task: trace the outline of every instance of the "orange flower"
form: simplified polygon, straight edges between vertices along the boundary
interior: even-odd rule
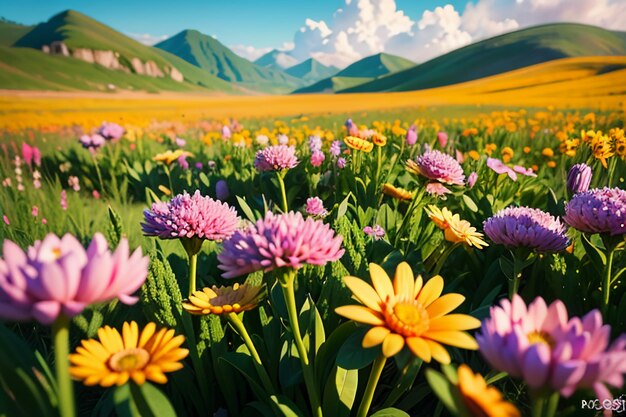
[[[373,143],[363,139],[353,136],[348,136],[343,139],[347,146],[353,149],[362,151],[368,153],[372,151],[373,147]]]
[[[488,386],[482,375],[473,373],[471,369],[467,365],[463,364],[457,370],[459,392],[463,403],[470,415],[474,417],[521,417],[520,411],[511,403],[505,400],[499,390],[493,386]]]
[[[412,200],[413,196],[413,193],[405,189],[398,187],[396,187],[388,183],[384,183],[382,190],[383,194],[387,195],[399,200]]]

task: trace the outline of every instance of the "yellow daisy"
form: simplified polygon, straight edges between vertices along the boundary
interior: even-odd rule
[[[200,291],[196,291],[190,296],[188,300],[183,301],[183,308],[188,312],[192,314],[199,315],[216,314],[218,315],[232,312],[237,313],[255,308],[264,296],[264,286],[240,285],[236,283],[231,287],[219,287],[214,286],[211,288],[206,287]]]
[[[179,362],[188,355],[189,351],[180,347],[185,340],[184,335],[174,336],[174,330],[164,328],[157,331],[155,323],[148,323],[140,333],[136,322],[124,322],[121,336],[117,330],[105,325],[97,331],[99,340],[93,339],[83,340],[75,353],[69,356],[71,364],[70,373],[74,378],[82,380],[84,384],[89,386],[96,385],[107,387],[114,385],[123,385],[130,379],[141,386],[147,379],[160,384],[168,381],[164,373],[179,370],[184,366]]]
[[[413,200],[413,193],[403,188],[396,187],[389,183],[385,183],[383,186],[382,191],[384,194],[399,200]]]
[[[336,308],[336,313],[349,319],[373,326],[365,335],[361,346],[368,348],[382,344],[382,352],[385,357],[390,357],[398,353],[406,344],[413,353],[427,363],[433,359],[444,364],[450,363],[450,355],[442,344],[473,350],[479,348],[473,337],[463,331],[480,327],[480,321],[468,315],[460,314],[448,314],[462,303],[465,299],[464,295],[452,293],[441,296],[444,284],[442,277],[436,275],[424,284],[421,275],[415,278],[408,263],[403,262],[397,266],[393,283],[385,271],[378,265],[373,263],[369,264],[372,287],[360,278],[349,276],[344,278],[344,283],[352,292],[355,299],[364,305],[348,305]]]
[[[385,146],[387,142],[387,140],[386,136],[376,132],[371,137],[373,143],[378,146]]]
[[[373,147],[373,143],[363,139],[353,136],[348,136],[343,139],[347,146],[353,149],[362,151],[368,153],[372,151]]]
[[[478,417],[521,417],[520,411],[511,403],[505,400],[498,389],[487,385],[482,375],[473,373],[467,365],[463,364],[458,369],[458,386],[463,404],[471,416]]]
[[[444,236],[447,241],[454,243],[463,243],[469,246],[473,246],[479,249],[489,245],[483,239],[483,234],[479,232],[466,220],[461,220],[459,214],[454,214],[445,207],[441,209],[433,205],[429,205],[425,210],[429,217],[440,229],[444,230]]]
[[[156,155],[152,160],[159,162],[163,162],[167,165],[169,165],[180,157],[183,156],[194,156],[190,152],[179,149],[175,151],[168,150],[165,152]]]

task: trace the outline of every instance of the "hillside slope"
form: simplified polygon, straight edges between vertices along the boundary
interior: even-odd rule
[[[475,43],[453,51],[424,63],[402,71],[341,91],[343,93],[353,92],[406,91],[443,86],[477,79],[556,59],[585,56],[615,56],[626,55],[626,33],[610,31],[596,27],[578,24],[561,23],[538,26],[509,33]]]
[[[287,74],[302,80],[309,84],[331,76],[339,72],[339,69],[333,66],[326,66],[313,58],[309,58],[301,63],[293,66],[283,71]]]
[[[0,19],[0,46],[11,46],[20,38],[30,31],[34,27],[19,24],[12,22]]]

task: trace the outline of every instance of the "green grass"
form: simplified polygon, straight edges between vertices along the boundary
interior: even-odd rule
[[[236,83],[250,89],[268,92],[288,92],[299,86],[303,85],[302,81],[279,70],[261,67],[237,55],[213,37],[201,33],[195,30],[185,30],[154,46],[170,53],[224,80]]]
[[[14,43],[16,41],[27,33],[32,29],[32,26],[28,26],[0,20],[0,46],[12,46]]]
[[[330,77],[337,73],[339,69],[333,66],[326,66],[313,58],[309,58],[301,63],[293,66],[285,70],[285,73],[309,83],[313,83],[325,78]]]
[[[355,87],[345,89],[340,92],[408,91],[448,85],[473,80],[552,60],[569,57],[615,55],[626,55],[626,33],[609,31],[596,27],[578,24],[549,24],[525,29],[488,39],[453,51],[422,64]]]

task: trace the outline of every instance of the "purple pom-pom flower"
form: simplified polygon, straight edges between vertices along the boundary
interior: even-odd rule
[[[273,145],[257,151],[254,163],[255,168],[260,172],[273,171],[280,171],[293,168],[300,162],[297,159],[294,146],[278,145]]]
[[[572,227],[580,231],[588,233],[599,233],[608,234],[612,236],[626,234],[626,191],[618,188],[610,188],[606,187],[601,189],[594,189],[574,195],[565,208],[565,212],[564,221]]]

